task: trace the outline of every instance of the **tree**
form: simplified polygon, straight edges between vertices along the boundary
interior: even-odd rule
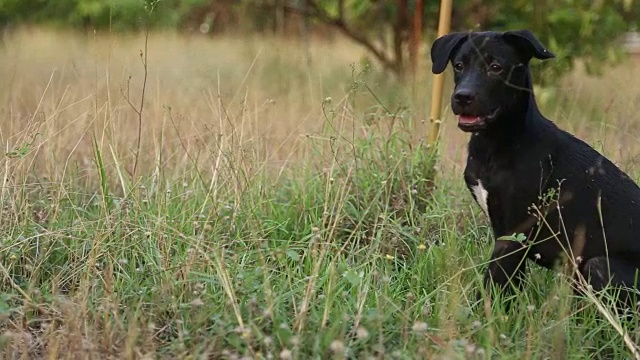
[[[556,54],[554,61],[540,62],[532,62],[534,82],[545,85],[554,83],[573,68],[578,59],[584,63],[588,72],[592,74],[598,74],[604,64],[613,63],[621,59],[620,36],[636,24],[640,18],[628,15],[640,12],[640,2],[632,0],[604,0],[600,1],[584,0],[539,0],[534,2],[526,0],[503,1],[499,0],[471,0],[460,6],[458,13],[471,15],[460,18],[473,20],[458,22],[458,30],[471,29],[487,29],[502,30],[522,28],[530,29],[540,40]]]
[[[578,59],[584,62],[589,73],[598,74],[604,64],[615,62],[621,58],[620,44],[617,40],[621,34],[640,23],[640,1],[632,0],[542,0],[533,2],[528,0],[460,0],[455,2],[452,31],[485,30],[502,30],[522,28],[530,29],[549,47],[557,54],[555,61],[533,63],[535,82],[539,84],[555,83],[564,74],[572,69]],[[439,1],[427,2],[424,8],[419,0],[306,0],[306,10],[294,6],[290,8],[325,24],[329,24],[351,39],[365,47],[384,67],[403,79],[409,64],[414,70],[421,36],[425,29],[420,20],[437,18]],[[427,34],[433,39],[437,24],[428,22]],[[386,42],[386,32],[391,34],[391,43]],[[411,61],[407,61],[406,51],[410,54]]]
[[[423,29],[423,21],[425,10],[423,0],[397,0],[393,1],[377,0],[305,0],[305,7],[291,5],[287,6],[291,10],[333,27],[349,38],[366,48],[383,67],[397,76],[400,80],[404,80],[409,63],[413,64],[411,69],[416,70]],[[387,39],[387,33],[391,33],[391,43]]]

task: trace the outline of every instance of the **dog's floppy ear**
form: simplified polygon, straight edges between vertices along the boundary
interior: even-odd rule
[[[515,31],[507,31],[503,33],[505,40],[510,41],[520,48],[528,58],[533,57],[543,60],[546,59],[554,58],[555,54],[546,49],[530,30],[517,30]]]
[[[435,74],[441,74],[445,69],[448,62],[464,39],[468,36],[468,33],[454,32],[445,35],[435,40],[432,45],[431,49],[432,71]]]

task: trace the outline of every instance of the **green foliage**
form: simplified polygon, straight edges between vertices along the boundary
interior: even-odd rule
[[[20,23],[25,22],[50,23],[67,26],[78,27],[90,26],[99,29],[110,29],[118,31],[141,29],[146,23],[148,18],[152,26],[163,27],[176,27],[184,15],[191,9],[206,2],[206,0],[102,0],[58,0],[54,1],[40,0],[27,1],[15,0],[0,0],[0,23]],[[148,15],[153,9],[154,15],[150,17]]]
[[[392,27],[399,11],[398,3],[394,1],[360,0],[344,0],[344,13],[347,20],[352,22],[358,27],[375,31]],[[431,1],[424,1],[424,9],[425,21],[430,28],[429,19],[437,19],[439,8],[439,2]],[[330,15],[337,16],[339,12],[338,1],[328,0],[317,1]],[[409,0],[407,6],[411,16],[415,8],[415,1]]]
[[[553,84],[564,74],[571,70],[579,59],[583,61],[590,74],[600,74],[603,64],[611,64],[621,59],[621,52],[619,40],[621,34],[637,24],[638,18],[625,20],[625,14],[640,7],[640,2],[615,0],[603,1],[577,0],[566,0],[562,1],[546,0],[533,2],[524,0],[490,1],[484,2],[493,15],[482,28],[500,30],[527,28],[531,30],[540,40],[556,54],[556,58],[545,62],[532,61],[534,81],[539,84]]]
[[[556,53],[556,58],[547,62],[533,61],[534,83],[542,85],[555,84],[563,75],[572,70],[578,60],[582,61],[590,74],[600,74],[603,65],[615,63],[622,58],[619,39],[621,34],[630,29],[637,27],[640,22],[640,2],[632,0],[610,0],[602,1],[580,0],[566,0],[560,1],[548,0],[536,1],[518,0],[510,1],[492,0],[480,1],[455,1],[452,31],[477,30],[531,29],[540,40]],[[342,14],[343,21],[353,28],[365,31],[370,36],[376,35],[376,41],[384,43],[386,38],[385,31],[404,38],[403,29],[399,33],[395,27],[399,20],[398,13],[401,9],[398,2],[381,2],[370,0],[346,0],[342,2],[323,0],[314,2],[322,7],[326,13],[336,18]],[[440,2],[425,2],[424,22],[431,35],[435,36]],[[411,13],[415,5],[415,1],[408,1],[405,12]],[[343,8],[339,9],[339,3],[343,3]],[[401,22],[411,21],[409,13],[409,18]],[[394,45],[394,52],[399,47]]]

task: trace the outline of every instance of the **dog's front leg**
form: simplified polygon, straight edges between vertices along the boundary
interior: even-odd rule
[[[524,271],[526,268],[526,247],[521,243],[515,241],[505,240],[496,240],[491,258],[486,271],[484,280],[486,290],[490,291],[491,285],[496,285],[502,292],[508,292],[513,288],[520,288]]]

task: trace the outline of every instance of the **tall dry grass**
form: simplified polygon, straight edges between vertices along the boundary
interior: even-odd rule
[[[277,168],[305,157],[305,135],[317,133],[323,125],[322,101],[337,94],[337,101],[346,94],[351,83],[351,64],[357,62],[362,53],[346,43],[317,44],[307,47],[300,43],[261,38],[186,38],[169,34],[152,34],[149,40],[147,97],[144,107],[140,159],[145,175],[158,165],[169,173],[180,174],[190,165],[189,155],[200,165],[214,163],[219,148],[242,148],[253,162]],[[131,173],[137,138],[138,118],[127,100],[139,106],[144,70],[140,60],[145,40],[141,36],[99,35],[83,35],[31,29],[19,32],[8,38],[0,55],[0,76],[5,83],[0,95],[3,100],[0,140],[7,152],[30,146],[30,161],[17,163],[11,172],[24,176],[31,173],[60,183],[72,168],[87,177],[94,172],[92,142],[94,136],[110,164],[117,159],[124,170]]]
[[[276,168],[308,157],[306,135],[317,133],[325,121],[321,103],[326,99],[343,101],[353,83],[354,74],[363,71],[362,61],[367,53],[347,41],[305,43],[267,38],[226,38],[184,37],[166,34],[152,34],[149,44],[149,76],[143,127],[141,162],[148,173],[161,157],[162,166],[178,175],[189,162],[186,153],[196,154],[201,163],[213,162],[211,147],[219,147],[222,142],[238,141],[263,163]],[[44,177],[61,180],[66,168],[60,164],[72,165],[84,173],[92,170],[91,137],[95,136],[101,145],[108,144],[125,170],[131,172],[137,134],[137,118],[126,98],[139,105],[143,74],[140,55],[144,45],[143,36],[110,34],[86,35],[30,29],[15,33],[6,39],[0,57],[0,75],[6,84],[0,92],[3,103],[0,139],[7,153],[30,144],[34,150],[29,167]],[[580,68],[566,78],[545,103],[547,116],[589,142],[629,170],[638,160],[638,146],[634,135],[638,129],[637,105],[640,95],[640,83],[633,80],[640,74],[640,63],[630,61],[597,77],[588,76]],[[417,138],[427,129],[421,124],[428,109],[429,75],[426,65],[417,83],[422,85],[418,98],[426,100],[415,105],[403,97],[409,93],[403,89],[380,90],[390,83],[389,79],[369,77],[369,85],[387,94],[386,100],[402,102],[423,116],[415,121]],[[464,155],[459,151],[467,137],[458,131],[445,105],[443,130],[445,161],[460,165]],[[376,104],[370,96],[359,106],[366,110]],[[349,117],[367,118],[364,113]]]
[[[144,68],[141,63],[144,37],[113,34],[87,35],[25,28],[7,38],[0,53],[0,100],[0,140],[4,146],[0,261],[0,277],[7,297],[0,297],[1,346],[7,356],[69,358],[278,357],[284,359],[313,354],[340,357],[346,354],[387,358],[465,356],[478,359],[492,354],[524,358],[582,355],[586,348],[599,350],[617,341],[615,332],[595,318],[574,316],[566,289],[554,278],[532,279],[534,291],[520,299],[528,311],[476,319],[468,306],[477,275],[473,259],[483,255],[488,229],[463,193],[461,169],[464,163],[466,135],[457,130],[446,106],[438,177],[442,183],[431,194],[402,177],[422,175],[412,166],[425,163],[419,146],[427,128],[414,114],[427,114],[428,102],[411,103],[410,91],[374,70],[367,70],[361,49],[348,42],[304,43],[266,38],[201,38],[157,32],[149,37],[147,97],[144,105],[138,178],[130,180],[137,150],[138,118],[133,108],[139,105]],[[587,77],[580,69],[569,75],[543,103],[544,114],[599,148],[626,170],[636,172],[639,153],[637,103],[640,96],[639,64],[630,62],[606,71],[604,78]],[[420,73],[418,99],[429,98],[429,73]],[[428,206],[417,206],[419,196],[433,196]],[[624,354],[624,346],[616,347],[613,354]]]

